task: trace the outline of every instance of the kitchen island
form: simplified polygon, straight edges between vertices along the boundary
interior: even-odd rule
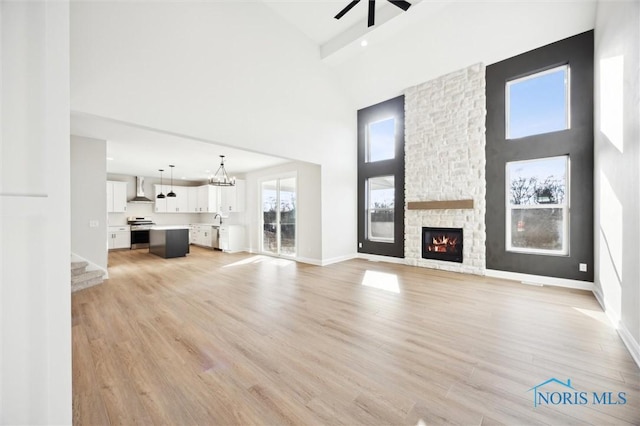
[[[189,252],[189,226],[155,226],[150,229],[149,236],[149,252],[158,256],[165,258],[185,257]]]

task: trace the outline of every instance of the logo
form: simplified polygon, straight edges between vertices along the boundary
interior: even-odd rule
[[[626,393],[609,391],[601,392],[594,392],[580,391],[573,387],[570,378],[564,382],[555,378],[551,378],[529,389],[527,392],[533,391],[534,401],[534,408],[543,405],[550,405],[554,406],[563,405],[623,405],[627,403]]]

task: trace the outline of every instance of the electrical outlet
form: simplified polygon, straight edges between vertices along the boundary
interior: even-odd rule
[[[89,227],[98,227],[99,225],[99,221],[97,220],[90,220],[89,223]]]
[[[587,272],[587,264],[585,263],[580,263],[579,266],[579,271],[582,272]]]

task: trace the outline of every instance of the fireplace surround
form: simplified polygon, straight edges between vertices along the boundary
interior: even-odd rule
[[[422,227],[422,258],[436,260],[463,263],[463,228],[444,228]]]

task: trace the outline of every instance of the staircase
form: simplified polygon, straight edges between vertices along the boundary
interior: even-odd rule
[[[75,262],[71,261],[71,291],[73,292],[103,283],[103,278],[104,274],[103,271],[97,270],[93,270],[87,271],[88,262],[82,261]]]

